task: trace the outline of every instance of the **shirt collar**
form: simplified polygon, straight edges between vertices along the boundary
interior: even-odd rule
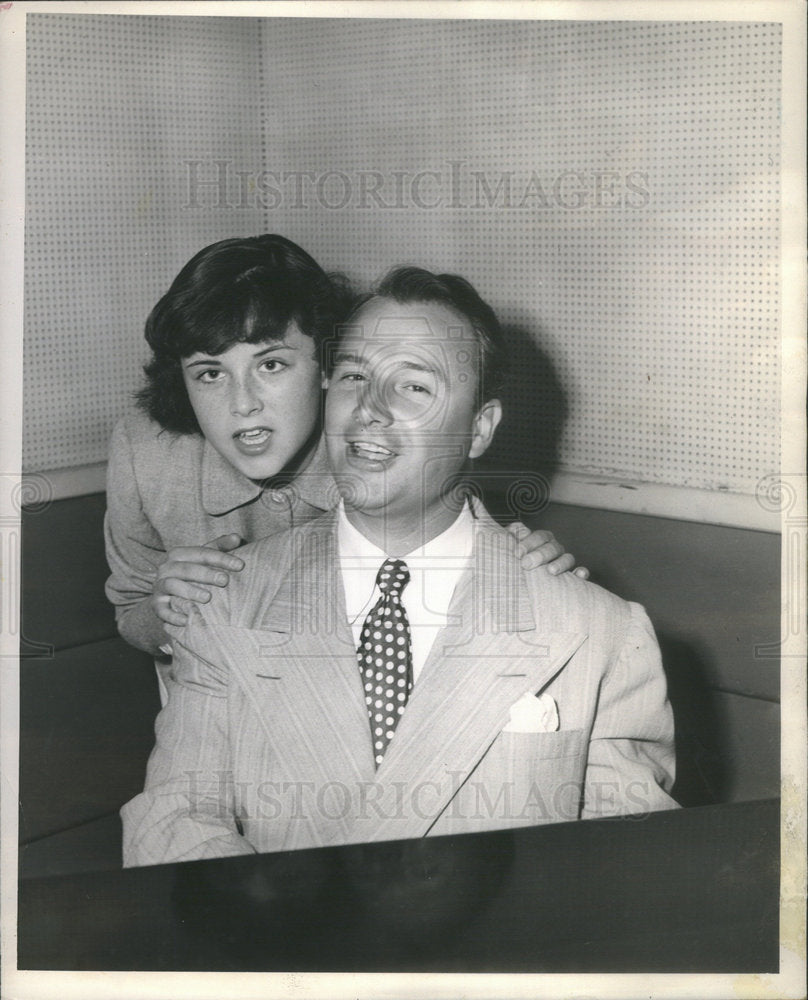
[[[202,475],[202,503],[207,514],[221,515],[252,502],[264,491],[261,486],[238,471],[205,439],[203,445],[201,469]],[[307,467],[279,492],[288,492],[311,506],[324,511],[332,508],[336,494],[334,481],[328,466],[324,439],[322,436]]]
[[[372,563],[378,566],[387,558],[385,553],[373,543],[368,540],[348,519],[344,507],[344,502],[340,499],[337,510],[337,534],[339,557],[343,564],[350,562],[358,564]]]
[[[426,586],[430,593],[431,612],[447,612],[458,579],[474,549],[475,516],[468,504],[464,505],[457,518],[444,532],[402,557],[413,575],[419,579],[418,587],[422,592]],[[366,609],[375,590],[377,571],[388,556],[351,524],[340,501],[336,513],[339,562],[342,571],[347,615],[353,624]],[[414,607],[417,614],[423,616],[423,612]]]
[[[474,531],[474,517],[468,505],[465,504],[453,523],[439,535],[402,557],[408,562],[436,561],[443,559],[467,558],[471,553],[473,547]],[[388,557],[385,552],[367,539],[348,519],[344,509],[344,502],[340,501],[337,510],[337,534],[340,560],[348,560],[375,561],[378,566]]]
[[[474,519],[468,504],[465,503],[454,522],[439,535],[406,555],[407,563],[415,565],[419,563],[440,565],[440,561],[466,559],[472,554],[474,539]]]

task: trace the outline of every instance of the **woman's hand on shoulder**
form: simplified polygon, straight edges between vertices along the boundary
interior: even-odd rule
[[[517,549],[522,567],[527,570],[546,564],[549,573],[556,575],[570,571],[582,579],[588,579],[590,574],[586,567],[575,567],[575,559],[572,554],[565,552],[564,548],[555,538],[551,531],[537,529],[532,531],[520,522],[513,522],[507,529],[519,542]]]
[[[230,553],[244,542],[238,534],[232,533],[220,536],[205,545],[177,547],[169,550],[164,561],[159,567],[151,597],[152,608],[160,620],[167,624],[182,626],[186,624],[191,605],[208,603],[211,595],[210,587],[227,587],[232,572],[239,572],[244,566],[243,561]]]

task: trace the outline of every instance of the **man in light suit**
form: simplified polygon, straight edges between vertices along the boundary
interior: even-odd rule
[[[480,503],[456,488],[458,473],[489,446],[501,417],[502,335],[493,312],[463,279],[407,267],[392,273],[352,317],[331,358],[325,418],[329,457],[343,503],[321,519],[239,550],[246,566],[225,590],[191,612],[188,625],[174,631],[174,666],[143,793],[123,807],[125,865],[131,865],[485,830],[670,808],[674,763],[672,715],[654,633],[642,609],[574,576],[520,568],[515,537],[497,526]]]

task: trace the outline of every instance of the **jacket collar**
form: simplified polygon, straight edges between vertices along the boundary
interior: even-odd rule
[[[484,588],[478,599],[480,616],[476,620],[479,627],[497,633],[504,631],[517,632],[533,629],[536,625],[529,589],[523,576],[520,561],[515,551],[515,539],[494,521],[480,500],[474,496],[469,496],[469,503],[474,517],[475,539],[471,564],[457,585],[450,610],[450,619],[453,607],[469,600],[468,588],[473,587],[475,579],[491,579],[495,572],[501,584],[495,588]]]
[[[206,513],[213,516],[222,515],[253,502],[262,494],[263,488],[234,468],[208,441],[204,439],[202,453],[202,504]],[[305,470],[279,491],[293,496],[313,507],[324,511],[333,507],[337,497],[334,481],[327,464],[324,438],[321,437],[311,461]]]
[[[528,631],[537,628],[530,593],[515,548],[516,540],[496,523],[479,500],[472,496],[469,501],[474,519],[474,545],[470,564],[459,578],[449,609],[449,626],[454,628],[472,628],[493,634]],[[333,627],[347,619],[340,568],[337,535],[337,509],[333,508],[292,536],[294,552],[290,554],[290,567],[278,590],[275,602],[279,610],[268,609],[268,617],[278,629],[288,628],[289,609],[295,609],[298,623],[317,610],[317,614],[311,621],[319,621],[325,613]],[[498,586],[479,586],[479,580],[498,580]],[[320,627],[309,624],[302,631],[318,632]],[[334,641],[331,631],[322,641]],[[265,619],[258,627],[268,627]]]

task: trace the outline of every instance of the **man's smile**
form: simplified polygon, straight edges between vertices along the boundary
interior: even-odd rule
[[[388,465],[398,454],[387,447],[376,442],[362,439],[349,441],[347,449],[349,458],[357,459],[362,463],[368,463],[376,467]]]

